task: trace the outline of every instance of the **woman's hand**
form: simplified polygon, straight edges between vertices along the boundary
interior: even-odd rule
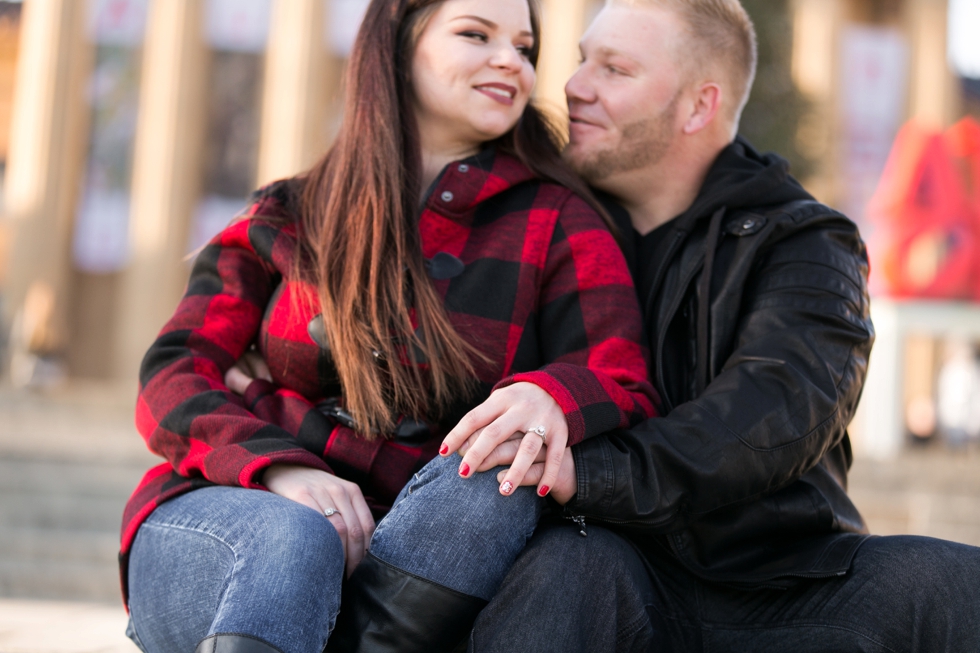
[[[337,530],[344,548],[348,578],[363,558],[369,546],[375,527],[375,522],[359,487],[355,484],[318,469],[293,465],[275,464],[266,469],[261,482],[272,492],[311,508],[322,515],[329,509],[336,510],[333,515],[326,517]]]
[[[236,394],[244,396],[251,382],[255,379],[260,379],[272,382],[273,380],[268,366],[261,354],[253,350],[249,350],[225,373],[225,385]]]
[[[563,411],[549,393],[533,383],[516,383],[510,386],[494,391],[488,399],[468,413],[446,437],[440,450],[440,455],[449,456],[468,442],[459,473],[465,478],[481,469],[486,458],[502,443],[519,437],[520,443],[510,468],[504,474],[500,489],[502,494],[509,495],[523,482],[527,472],[547,442],[544,466],[537,484],[539,496],[546,496],[554,485],[560,471],[568,437],[568,427]],[[543,427],[545,438],[533,431],[537,427]]]
[[[559,505],[564,505],[574,497],[577,492],[577,479],[574,458],[570,451],[565,452],[557,478],[554,482],[550,495]],[[523,480],[521,485],[537,485],[545,472],[545,464],[537,462],[530,467]],[[506,475],[506,471],[500,471],[497,479],[502,482]]]

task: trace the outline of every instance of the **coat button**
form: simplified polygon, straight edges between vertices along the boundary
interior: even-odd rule
[[[453,193],[449,191],[445,191],[441,194],[441,198],[443,201],[448,203],[453,201],[454,197]]]
[[[458,172],[466,174],[469,170],[469,166],[466,164],[460,164],[458,167]]]

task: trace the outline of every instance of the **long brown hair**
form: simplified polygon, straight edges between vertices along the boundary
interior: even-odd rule
[[[303,223],[303,245],[312,256],[326,334],[344,393],[345,404],[363,436],[390,432],[397,414],[434,418],[472,388],[475,361],[486,358],[456,332],[426,271],[418,225],[418,199],[421,193],[422,160],[409,76],[414,48],[429,18],[444,0],[372,0],[348,61],[343,124],[333,147],[306,176],[300,206]],[[514,155],[540,177],[551,180],[577,191],[595,205],[584,183],[562,162],[560,152],[563,135],[560,129],[529,103],[517,126],[494,143],[498,150]],[[534,37],[530,60],[536,66],[539,51],[540,27],[538,0],[528,0]],[[413,329],[411,317],[413,311],[419,329]]]

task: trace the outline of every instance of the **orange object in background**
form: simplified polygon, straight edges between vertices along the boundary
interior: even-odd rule
[[[967,204],[972,214],[975,231],[980,239],[980,123],[969,117],[962,120],[948,130],[944,136],[948,151],[958,172]],[[980,255],[975,261],[972,298],[980,303]]]
[[[945,133],[927,128],[913,121],[904,126],[897,137],[877,190],[867,208],[875,229],[869,248],[874,272],[872,291],[899,297],[914,297],[980,300],[980,125],[968,117]]]

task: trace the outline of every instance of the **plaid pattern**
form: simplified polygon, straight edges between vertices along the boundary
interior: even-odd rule
[[[438,443],[453,423],[435,424],[428,442],[407,444],[382,438],[370,443],[316,408],[317,401],[341,394],[329,353],[316,344],[318,304],[314,287],[293,275],[298,224],[288,210],[282,184],[260,190],[245,217],[226,228],[198,256],[183,300],[146,355],[141,370],[136,422],[150,449],[168,461],[148,471],[125,508],[122,531],[123,579],[127,552],[142,521],[161,503],[187,491],[214,484],[264,489],[258,480],[262,471],[274,463],[299,464],[332,472],[359,484],[373,509],[383,514],[410,476],[435,455]],[[538,384],[556,399],[568,417],[570,444],[615,428],[628,426],[655,414],[659,399],[647,379],[640,312],[628,270],[616,243],[593,209],[567,189],[538,181],[516,159],[489,151],[447,168],[419,218],[424,255],[429,259],[448,252],[466,265],[455,277],[433,281],[458,332],[493,361],[477,370],[480,391],[456,416],[485,399],[493,388],[524,380]],[[242,398],[230,392],[223,383],[225,373],[254,342],[269,363],[276,384],[256,380]]]

